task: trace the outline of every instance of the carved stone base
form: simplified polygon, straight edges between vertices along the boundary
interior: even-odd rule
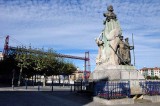
[[[134,66],[120,65],[107,65],[104,64],[100,65],[96,66],[96,67],[93,73],[91,74],[90,79],[92,81],[106,80],[109,81],[130,81],[130,83],[131,95],[142,94],[142,90],[139,84],[139,80],[145,80],[143,76],[144,75],[140,75],[142,74],[138,72]]]
[[[95,72],[92,72],[90,79],[93,80],[101,80],[105,79],[108,80],[106,79],[111,80],[144,80],[143,74],[142,76],[141,73],[138,72],[134,66],[122,65],[107,65],[103,64],[101,65],[97,65],[94,71]]]

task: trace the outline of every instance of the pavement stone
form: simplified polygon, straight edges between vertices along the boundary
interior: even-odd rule
[[[93,101],[93,97],[89,97],[88,95],[82,93],[78,93],[72,92],[71,91],[70,87],[64,87],[54,86],[53,88],[54,92],[50,91],[53,89],[49,86],[45,87],[40,87],[40,91],[38,91],[38,86],[33,86],[35,87],[29,86],[27,90],[26,91],[25,86],[21,86],[23,87],[16,87],[13,89],[10,87],[0,87],[0,106],[106,106],[105,104],[99,103]],[[134,104],[126,105],[117,105],[120,106],[160,106],[160,103],[152,103],[151,101],[145,100],[135,100],[135,102]]]

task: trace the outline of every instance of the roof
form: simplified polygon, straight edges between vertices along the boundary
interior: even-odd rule
[[[139,69],[144,71],[147,70],[160,70],[160,67],[149,68],[145,67],[141,69]]]

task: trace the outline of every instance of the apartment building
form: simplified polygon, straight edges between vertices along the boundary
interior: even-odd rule
[[[145,67],[139,70],[139,72],[143,75],[145,76],[143,77],[152,76],[150,77],[158,76],[160,79],[160,68],[157,67],[153,68],[147,68]]]

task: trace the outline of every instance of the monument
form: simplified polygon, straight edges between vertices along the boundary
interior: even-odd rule
[[[99,36],[95,40],[99,50],[98,49],[98,54],[96,58],[96,66],[94,71],[91,75],[91,79],[94,81],[102,80],[115,81],[124,80],[131,81],[131,83],[140,83],[138,82],[134,82],[138,80],[143,80],[144,78],[136,69],[136,67],[131,64],[131,56],[130,51],[134,49],[134,46],[131,46],[129,43],[129,39],[127,38],[126,37],[124,42],[124,37],[122,36],[122,32],[120,24],[118,21],[116,14],[114,12],[113,6],[109,5],[107,9],[108,10],[104,15],[106,18],[103,24],[104,24],[104,28]],[[132,90],[135,92],[133,93],[138,93],[139,91]],[[134,84],[130,86],[133,88]],[[137,84],[136,84],[137,86],[139,85]]]

